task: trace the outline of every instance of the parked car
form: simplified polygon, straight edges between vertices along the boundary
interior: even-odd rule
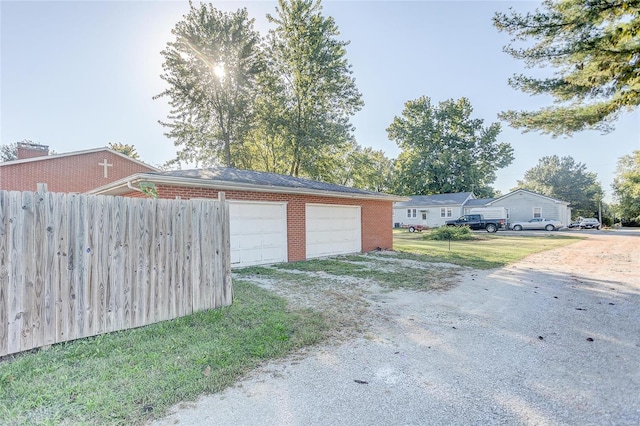
[[[561,222],[556,220],[549,219],[543,218],[534,218],[526,222],[516,222],[512,223],[512,228],[514,231],[529,230],[543,230],[552,231],[560,228],[563,226]]]
[[[579,226],[580,229],[600,229],[601,224],[600,223],[597,218],[585,218],[580,221]]]

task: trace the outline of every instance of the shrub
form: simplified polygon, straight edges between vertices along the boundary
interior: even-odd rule
[[[443,226],[433,229],[430,233],[424,234],[423,238],[431,240],[470,240],[474,238],[469,227],[465,226],[461,227],[451,226]]]

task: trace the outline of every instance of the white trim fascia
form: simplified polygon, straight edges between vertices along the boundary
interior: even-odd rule
[[[452,207],[462,207],[463,205],[464,204],[459,204],[455,203],[457,204],[442,204],[434,205],[422,204],[399,206],[395,206],[393,207],[399,209],[402,208],[431,208]]]
[[[254,192],[321,196],[329,196],[335,198],[358,199],[364,199],[386,201],[394,202],[399,201],[407,201],[407,197],[402,197],[389,194],[362,194],[334,191],[284,187],[265,185],[259,185],[216,180],[204,180],[197,178],[191,178],[151,175],[143,173],[139,173],[112,183],[87,192],[91,194],[114,195],[120,195],[130,191],[126,185],[141,182],[151,182],[157,185],[180,186],[186,186],[194,188],[215,188],[223,191],[228,190],[249,191]]]
[[[155,171],[161,171],[155,167],[116,151],[106,147],[102,147],[100,148],[96,148],[85,150],[69,152],[65,153],[42,156],[3,162],[0,162],[0,167],[5,166],[21,164],[33,162],[50,160],[72,156],[83,155],[104,151],[111,153]]]
[[[486,203],[486,205],[490,205],[498,201],[500,201],[513,195],[519,192],[525,192],[531,195],[543,198],[551,201],[557,204],[563,204],[568,206],[571,203],[564,201],[560,200],[540,194],[524,189],[520,188],[493,200],[493,201]]]

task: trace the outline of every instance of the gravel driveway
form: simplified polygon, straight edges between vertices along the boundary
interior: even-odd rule
[[[424,292],[398,291],[369,294],[370,308],[380,314],[368,334],[341,345],[315,348],[286,360],[268,364],[235,387],[200,399],[197,403],[183,403],[157,425],[391,425],[512,424],[640,425],[640,235],[597,234],[570,246],[531,256],[509,267],[487,271],[470,271],[460,274],[460,284],[447,292]]]

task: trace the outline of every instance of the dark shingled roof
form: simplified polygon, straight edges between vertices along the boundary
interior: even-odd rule
[[[383,196],[387,194],[353,188],[341,185],[333,184],[269,172],[261,172],[222,167],[213,167],[211,168],[184,170],[157,172],[145,173],[147,175],[152,175],[205,180],[212,181],[228,182],[241,184],[287,188],[309,189],[313,190],[337,192],[359,195],[368,195]]]
[[[460,193],[449,193],[445,194],[423,195],[410,196],[410,201],[396,202],[394,207],[409,207],[432,206],[438,206],[459,205],[463,204],[468,197],[473,195],[471,192],[464,192]]]

